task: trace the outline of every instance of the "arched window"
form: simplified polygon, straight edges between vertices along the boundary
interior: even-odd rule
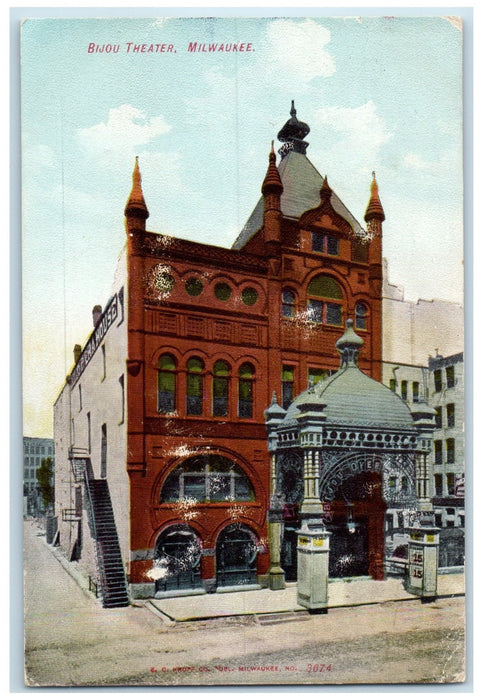
[[[242,418],[253,418],[253,386],[255,371],[253,366],[249,363],[245,363],[239,368],[238,391],[238,415]]]
[[[156,592],[181,589],[189,589],[201,587],[201,571],[200,567],[201,555],[201,542],[188,525],[184,524],[170,527],[161,534],[156,542],[152,572],[156,583]]]
[[[228,416],[229,385],[229,366],[226,362],[219,360],[214,364],[213,371],[213,416]]]
[[[250,481],[241,468],[237,466],[235,462],[223,456],[208,454],[189,458],[171,472],[166,479],[161,490],[160,503],[171,503],[186,499],[191,499],[200,503],[206,502],[249,501],[254,501],[254,490]]]
[[[289,289],[284,289],[282,292],[282,316],[286,318],[293,318],[295,314],[295,294]]]
[[[197,357],[193,357],[188,360],[187,365],[186,405],[186,411],[187,415],[202,415],[203,409],[203,378],[202,374],[204,367],[203,361]]]
[[[368,313],[367,308],[365,304],[361,302],[357,302],[355,309],[355,325],[356,329],[367,330],[367,321]]]
[[[158,412],[163,413],[170,413],[175,411],[176,401],[176,360],[169,354],[164,354],[159,358],[158,373]]]
[[[333,279],[324,275],[319,275],[311,280],[307,289],[307,310],[308,320],[314,323],[341,326],[342,322],[343,311],[342,304],[337,301],[343,299],[342,291],[338,283]]]

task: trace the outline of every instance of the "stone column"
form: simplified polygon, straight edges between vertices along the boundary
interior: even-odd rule
[[[303,457],[304,461],[303,465],[304,493],[304,498],[300,510],[302,520],[319,520],[322,515],[322,505],[319,493],[320,466],[319,451],[312,449],[305,449]]]
[[[329,560],[329,549],[330,533],[324,530],[322,526],[312,528],[308,522],[303,522],[302,528],[298,531],[297,554],[297,602],[313,613],[327,613],[328,607],[328,582]]]
[[[439,529],[432,527],[413,527],[409,529],[409,567],[408,578],[406,586],[407,591],[421,597],[422,602],[428,602],[434,600],[437,596],[437,578],[439,551]]]
[[[285,573],[281,566],[281,543],[283,535],[283,497],[279,494],[272,494],[270,502],[270,508],[268,514],[268,530],[270,558],[270,566],[268,576],[269,588],[272,590],[280,590],[285,588]],[[273,461],[276,458],[272,456]]]

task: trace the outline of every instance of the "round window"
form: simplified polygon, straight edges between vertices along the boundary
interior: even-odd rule
[[[215,295],[218,299],[223,301],[227,301],[231,296],[232,291],[229,285],[225,283],[218,283],[215,287]]]
[[[185,289],[190,296],[199,296],[203,290],[203,286],[202,281],[198,279],[193,277],[188,280],[185,285]]]
[[[243,291],[241,296],[243,303],[249,306],[253,305],[257,302],[258,298],[258,294],[256,290],[251,287],[246,287]]]
[[[156,270],[154,279],[154,283],[157,290],[163,293],[168,294],[173,289],[175,281],[171,275],[164,271]]]

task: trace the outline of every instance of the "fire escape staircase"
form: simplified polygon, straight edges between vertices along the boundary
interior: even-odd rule
[[[84,481],[87,498],[87,510],[90,529],[96,543],[98,572],[102,596],[102,603],[104,608],[124,607],[129,605],[129,599],[126,579],[107,479],[94,479],[91,462],[89,456],[80,456],[76,449],[76,453],[71,455],[71,462],[75,480],[79,482]]]

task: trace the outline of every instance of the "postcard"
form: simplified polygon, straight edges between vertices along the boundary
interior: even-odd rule
[[[24,559],[25,573],[25,685],[31,687],[156,687],[464,684],[466,676],[463,244],[463,19],[450,16],[126,16],[26,18],[21,22],[21,59]]]

